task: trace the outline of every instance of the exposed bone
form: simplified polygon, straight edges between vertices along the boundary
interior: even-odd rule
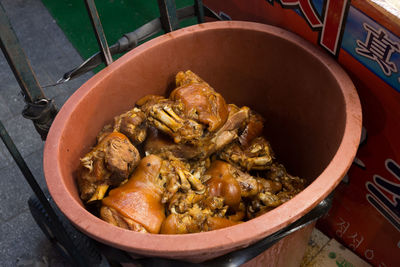
[[[163,109],[174,119],[178,122],[182,122],[184,120],[180,118],[173,110],[170,106],[164,106]]]
[[[179,182],[178,184],[176,175],[173,175],[170,179],[166,188],[166,190],[164,193],[161,201],[163,202],[161,203],[167,203],[178,190],[179,188]]]
[[[251,147],[250,153],[255,153],[259,152],[264,148],[259,144],[254,145],[256,146]]]
[[[93,158],[90,154],[90,156],[85,156],[85,157],[80,159],[81,165],[85,168],[87,168],[91,173],[93,170]]]
[[[225,131],[216,135],[215,138],[212,139],[212,141],[215,146],[215,147],[212,152],[217,151],[221,149],[230,143],[237,138],[237,136],[236,131]]]
[[[189,172],[187,171],[185,171],[185,175],[186,174],[189,181],[191,185],[195,188],[195,192],[199,194],[203,194],[204,193],[206,188],[202,183],[202,182]]]
[[[218,131],[220,133],[226,131],[230,131],[239,128],[246,120],[249,116],[250,109],[249,108],[245,106],[239,109],[239,108],[232,104],[228,105],[230,106],[232,111],[231,111],[227,121],[226,122]]]
[[[173,135],[173,131],[164,124],[157,120],[152,118],[149,118],[149,121],[151,121],[157,129],[161,130],[161,131],[166,133],[170,135]]]
[[[167,126],[174,132],[175,132],[180,128],[182,127],[182,124],[176,121],[167,113],[163,110],[157,109],[157,107],[153,107],[150,112],[150,115],[156,118]],[[164,129],[159,129],[162,130]]]
[[[257,137],[251,141],[250,147],[245,147],[238,142],[232,144],[226,147],[219,155],[220,158],[229,162],[239,167],[244,171],[257,170],[266,170],[271,168],[273,160],[273,153],[268,142],[262,137]]]
[[[238,182],[241,189],[241,193],[242,197],[252,197],[256,195],[260,192],[261,187],[255,178],[247,173],[241,171],[235,168],[235,177]],[[233,165],[232,168],[234,168]]]
[[[178,175],[180,178],[181,184],[181,188],[186,191],[190,189],[191,188],[190,183],[189,183],[185,174],[180,168],[177,168],[176,170],[178,174]]]
[[[248,160],[250,164],[252,169],[260,170],[264,170],[268,168],[268,165],[266,165],[272,161],[272,160],[271,156],[267,155],[269,156],[258,157],[246,159]]]
[[[97,200],[101,200],[103,199],[105,194],[109,187],[109,185],[106,185],[105,184],[97,186],[95,193],[92,196],[87,202],[88,203],[90,203]]]
[[[146,122],[146,114],[139,108],[136,107],[114,118],[114,123],[110,130],[116,132],[120,132],[126,135],[130,140],[134,144],[139,144],[143,142],[146,136],[147,123]],[[109,126],[105,126],[102,131],[105,132],[109,131]]]

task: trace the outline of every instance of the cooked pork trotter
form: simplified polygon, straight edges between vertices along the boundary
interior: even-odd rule
[[[197,146],[202,146],[204,137],[209,133],[213,133],[223,126],[228,117],[228,108],[223,97],[191,71],[177,74],[177,88],[172,91],[168,99],[163,98],[159,96],[147,96],[141,99],[136,103],[146,115],[149,123],[161,131],[173,138],[174,142],[180,144],[191,144]]]
[[[129,218],[124,216],[115,209],[110,207],[102,206],[100,210],[100,217],[104,220],[113,225],[118,226],[122,228],[129,229],[136,232],[142,232],[146,233],[148,232],[145,227],[139,223]]]
[[[157,154],[169,151],[176,157],[183,159],[191,159],[204,160],[214,153],[222,149],[238,137],[237,133],[239,128],[242,127],[248,118],[249,114],[249,109],[246,107],[239,108],[231,104],[228,107],[229,113],[228,118],[222,127],[216,133],[209,133],[198,140],[197,145],[186,143],[175,143],[166,135],[153,127],[149,127],[148,136],[145,143],[145,152],[151,154]]]
[[[77,180],[81,195],[81,198],[86,201],[91,200],[99,200],[103,197],[108,186],[118,186],[123,180],[127,179],[140,160],[140,156],[138,150],[134,147],[126,136],[117,132],[113,132],[105,136],[101,140],[92,151],[85,155],[80,161],[81,166]]]
[[[182,221],[177,214],[170,214],[164,221],[161,227],[160,234],[184,234],[189,233],[188,230],[186,226]]]
[[[238,138],[238,129],[242,127],[248,119],[250,109],[245,106],[240,108],[233,104],[229,104],[228,107],[229,115],[228,113],[228,118],[225,123],[211,138],[210,142],[211,146],[208,151],[207,156],[222,149],[226,146],[233,141]]]
[[[172,91],[169,98],[174,101],[183,103],[183,112],[186,117],[206,125],[209,132],[213,132],[219,129],[225,122],[228,116],[228,112],[227,105],[223,97],[212,88],[198,76],[189,70],[184,73],[180,72],[176,75],[177,85],[179,87]]]
[[[164,205],[161,200],[165,185],[167,181],[160,175],[163,160],[153,154],[142,159],[137,167],[127,182],[119,187],[110,191],[108,196],[102,200],[101,218],[106,221],[120,227],[133,230],[141,228],[136,225],[140,225],[150,233],[159,233],[162,223],[165,218]]]
[[[239,137],[239,143],[244,147],[246,147],[250,145],[250,143],[253,139],[262,135],[262,133],[264,125],[264,118],[253,110],[250,110],[250,114],[243,131],[241,133]]]
[[[105,125],[97,136],[97,141],[100,142],[106,136],[112,132],[120,132],[128,137],[131,142],[135,145],[141,144],[146,138],[147,130],[147,125],[148,127],[147,121],[146,114],[136,107],[118,116],[114,117],[114,123]]]
[[[272,150],[269,143],[262,137],[257,137],[250,142],[246,147],[241,145],[239,142],[232,143],[219,153],[220,158],[229,162],[240,168],[244,171],[257,170],[265,170],[271,167],[274,157]]]
[[[118,131],[126,135],[130,139],[132,143],[136,145],[141,143],[145,140],[147,128],[146,117],[145,113],[140,110],[140,109],[136,107],[130,110],[123,114],[114,118],[114,131]]]
[[[162,200],[163,204],[164,203],[168,202],[175,194],[179,189],[182,192],[194,191],[198,194],[204,194],[206,187],[202,183],[200,179],[194,176],[189,170],[189,165],[175,157],[171,153],[167,152],[162,154],[157,155],[164,159],[160,175],[165,178],[168,182],[166,186]]]
[[[182,102],[174,101],[154,95],[146,96],[136,102],[136,103],[145,114],[147,118],[148,123],[171,137],[172,137],[175,143],[183,143],[196,144],[203,134],[204,130],[204,126],[198,122],[185,116],[183,112],[184,107]]]
[[[234,210],[238,208],[241,200],[241,191],[240,186],[238,182],[233,175],[231,165],[222,161],[217,160],[212,163],[210,168],[206,171],[205,175],[212,177],[206,182],[207,187],[211,196],[223,197],[225,200],[225,204],[234,209]]]

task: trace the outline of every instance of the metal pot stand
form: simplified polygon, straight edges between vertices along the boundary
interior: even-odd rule
[[[259,255],[286,236],[316,221],[328,212],[332,204],[333,192],[308,213],[296,221],[273,234],[247,247],[201,263],[196,264],[184,261],[152,257],[145,257],[138,255],[134,258],[123,251],[100,243],[92,239],[75,228],[57,207],[47,190],[42,190],[5,128],[0,120],[0,136],[34,193],[28,201],[30,211],[35,221],[51,243],[55,245],[62,255],[75,266],[118,266],[122,263],[131,263],[142,266],[240,266]],[[53,86],[66,82],[92,70],[103,62],[107,65],[112,64],[112,55],[124,53],[132,49],[142,42],[160,32],[169,32],[179,28],[179,21],[196,16],[198,23],[204,22],[204,16],[218,20],[223,20],[219,15],[202,4],[202,0],[195,0],[193,6],[176,9],[174,0],[158,0],[160,16],[132,32],[125,34],[116,43],[109,47],[93,0],[85,0],[86,5],[99,46],[100,51],[89,58],[79,66],[68,72],[55,84],[48,86]],[[53,100],[46,98],[42,90],[10,24],[3,8],[0,3],[0,46],[21,88],[26,104],[23,113],[24,117],[32,120],[41,138],[45,140],[51,124],[57,113]]]

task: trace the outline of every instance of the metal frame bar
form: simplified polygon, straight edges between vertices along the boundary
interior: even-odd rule
[[[49,217],[53,222],[59,222],[58,216],[56,214],[49,201],[42,190],[19,151],[6,130],[2,122],[0,120],[0,137],[23,175],[25,179],[43,206]],[[61,224],[54,223],[55,229],[52,229],[62,238],[62,242],[66,242],[66,246],[73,247],[74,245],[70,236],[69,237],[64,228]],[[75,258],[75,263],[79,266],[86,266],[86,263],[77,255],[70,255]]]
[[[18,38],[13,30],[8,18],[3,7],[0,2],[0,45],[8,63],[10,66],[22,90],[26,102],[35,102],[44,98],[46,98],[35,76],[28,59],[27,58],[24,51],[19,44]]]
[[[45,140],[50,127],[57,113],[57,109],[53,100],[47,99],[31,67],[30,63],[25,54],[12,27],[3,7],[0,2],[0,46],[15,77],[22,91],[26,105],[22,113],[23,117],[32,120],[37,131],[43,140]]]
[[[146,39],[163,30],[162,17],[159,17],[145,24],[134,31],[123,35],[118,41],[109,47],[111,55],[121,54],[130,50],[137,46],[139,42],[143,41]],[[184,19],[190,18],[197,15],[198,24],[204,22],[204,18],[205,16],[219,20],[223,20],[220,16],[203,4],[201,0],[195,0],[194,6],[187,6],[176,10],[178,22]],[[54,84],[47,86],[54,86],[71,80],[99,66],[103,61],[102,51],[100,51],[90,57],[79,66],[67,72]],[[167,21],[167,25],[169,25],[168,18],[164,14],[163,19]]]
[[[200,24],[204,22],[204,9],[203,5],[202,0],[195,0],[194,6],[195,10],[195,15],[196,13],[198,23]]]
[[[163,28],[165,32],[171,32],[179,28],[179,21],[177,15],[176,7],[175,2],[174,0],[158,0],[159,9],[160,13],[160,17],[162,25]]]
[[[93,28],[96,34],[96,38],[100,49],[102,51],[102,55],[105,63],[108,67],[113,61],[107,41],[97,10],[94,0],[85,0],[86,8],[88,12]]]

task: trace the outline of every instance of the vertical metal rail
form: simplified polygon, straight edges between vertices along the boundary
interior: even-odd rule
[[[38,198],[45,207],[47,212],[47,209],[51,209],[50,205],[48,202],[46,197],[40,187],[20,153],[5,128],[2,122],[0,120],[0,136],[3,142],[11,155],[24,176],[26,180]]]
[[[37,131],[41,135],[41,139],[45,140],[50,127],[57,113],[57,109],[53,101],[46,98],[42,89],[37,80],[29,62],[22,48],[19,44],[18,38],[13,30],[2,4],[0,2],[0,46],[15,77],[22,91],[26,104],[22,114],[25,118],[32,120]]]
[[[2,5],[0,3],[0,45],[3,52],[23,92],[26,102],[34,102],[39,100],[45,98],[44,94],[34,74],[23,50],[20,46],[17,38],[14,32]]]
[[[52,229],[62,238],[63,244],[68,245],[68,247],[75,247],[70,237],[68,236],[63,227],[59,222],[58,217],[52,207],[47,198],[41,189],[38,183],[31,172],[25,161],[12,140],[1,121],[0,122],[0,137],[10,153],[26,180],[37,197],[45,210],[49,216],[50,220],[54,222],[55,229]],[[77,255],[71,255],[77,262],[78,266],[87,266],[85,262]]]
[[[175,2],[174,0],[158,0],[158,3],[160,14],[161,23],[164,31],[167,32],[171,32],[179,28],[179,21],[177,15],[176,7]]]
[[[97,10],[94,0],[85,0],[86,7],[94,30],[96,34],[96,38],[100,49],[101,49],[104,61],[107,66],[110,65],[113,61],[108,44],[106,38]]]
[[[195,13],[197,17],[197,20],[199,24],[204,22],[204,10],[202,0],[195,0],[194,3]]]

